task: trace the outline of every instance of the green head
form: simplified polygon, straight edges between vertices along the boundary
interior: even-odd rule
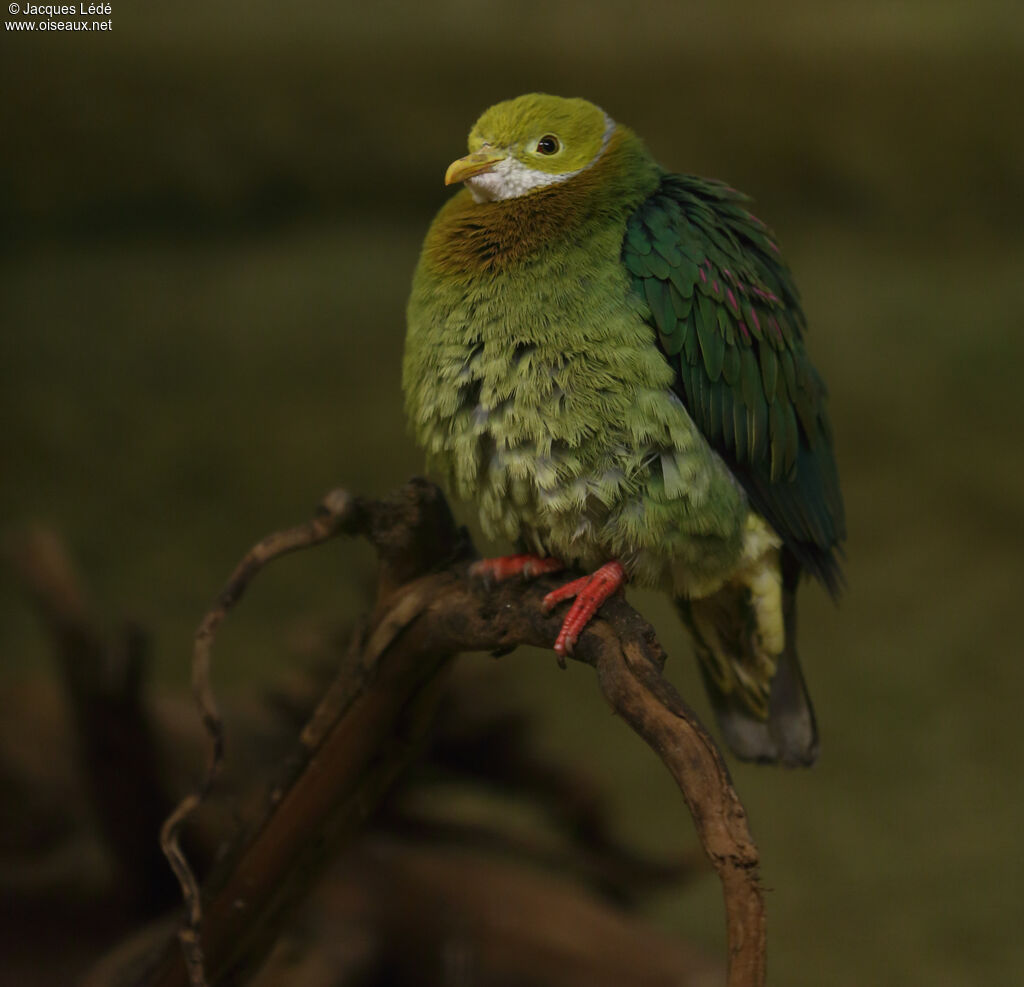
[[[601,155],[615,127],[614,122],[598,107],[582,99],[569,99],[534,93],[499,103],[484,112],[471,130],[468,142],[470,154],[452,163],[445,176],[446,185],[464,181],[478,202],[515,198],[538,188],[566,180],[592,164]]]

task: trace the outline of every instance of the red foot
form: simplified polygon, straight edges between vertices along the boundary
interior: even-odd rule
[[[524,554],[484,559],[475,562],[470,568],[469,572],[472,577],[500,582],[518,576],[526,580],[535,579],[542,575],[559,571],[564,568],[563,564],[554,558],[544,558],[529,554]]]
[[[554,646],[560,664],[564,664],[564,656],[572,654],[574,646],[583,630],[603,603],[624,585],[626,578],[624,569],[618,561],[612,561],[602,566],[590,575],[570,582],[547,594],[543,602],[544,610],[549,611],[560,602],[571,597],[575,599],[566,616]]]

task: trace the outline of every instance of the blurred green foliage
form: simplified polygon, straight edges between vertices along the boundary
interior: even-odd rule
[[[776,11],[754,3],[515,3],[496,0],[288,5],[190,2],[114,12],[110,36],[0,35],[0,516],[9,524],[41,517],[65,532],[106,615],[136,617],[153,630],[161,681],[186,682],[191,629],[242,551],[266,531],[300,520],[332,485],[381,494],[421,468],[402,419],[399,373],[407,285],[426,224],[445,196],[440,179],[478,112],[496,100],[536,88],[591,98],[642,134],[665,166],[725,178],[756,196],[758,212],[777,230],[806,298],[813,356],[829,382],[850,519],[849,592],[837,612],[815,588],[804,591],[801,645],[825,740],[820,766],[802,774],[737,766],[736,777],[762,848],[769,906],[772,983],[792,985],[1010,984],[1024,978],[1017,891],[1023,878],[1020,714],[1024,664],[1018,629],[1024,537],[1020,311],[1024,210],[1024,15],[1018,2],[791,3]],[[549,654],[506,658],[494,676],[540,714],[546,741],[586,757],[618,787],[623,830],[660,847],[676,844],[690,825],[669,780],[603,708],[585,669],[558,676]],[[255,587],[218,649],[221,685],[247,685],[274,675],[288,629],[298,620],[337,620],[357,612],[373,563],[363,546],[339,545],[283,562]],[[45,646],[7,574],[0,576],[0,669],[7,675],[47,672]],[[658,921],[714,945],[722,939],[718,891],[711,883],[654,908]],[[658,626],[683,692],[706,710],[682,633],[665,601],[642,595],[635,600]]]

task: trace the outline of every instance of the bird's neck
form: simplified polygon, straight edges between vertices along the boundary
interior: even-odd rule
[[[452,198],[437,217],[425,244],[424,261],[438,273],[473,275],[513,268],[534,259],[538,254],[553,249],[566,240],[577,240],[586,225],[622,221],[657,187],[661,172],[640,140],[626,128],[619,126],[596,162],[567,181],[541,188],[519,197],[501,201],[477,203],[465,189]]]

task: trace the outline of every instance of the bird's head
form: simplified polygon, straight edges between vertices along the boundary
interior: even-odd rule
[[[468,144],[471,153],[453,162],[448,169],[444,180],[447,185],[464,182],[477,202],[516,198],[536,189],[566,180],[593,164],[603,152],[615,128],[614,122],[598,107],[582,99],[569,99],[543,94],[529,94],[494,105],[482,114],[470,132]]]

